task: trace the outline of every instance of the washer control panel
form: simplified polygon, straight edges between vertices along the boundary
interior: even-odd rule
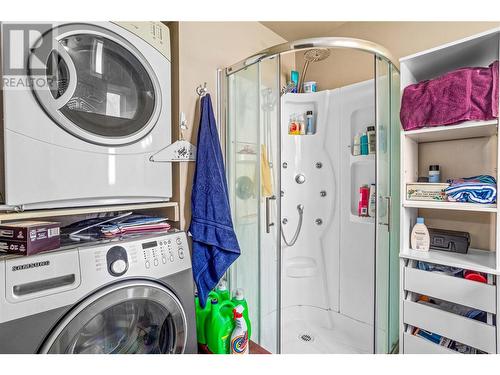
[[[114,278],[122,276],[127,277],[139,276],[160,277],[187,269],[191,267],[191,262],[186,233],[179,231],[156,235],[151,235],[116,241],[116,243],[103,246],[102,245],[91,248],[81,248],[80,255],[84,263],[91,262],[94,264],[94,272]]]

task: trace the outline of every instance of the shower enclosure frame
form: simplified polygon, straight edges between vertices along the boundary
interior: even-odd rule
[[[377,97],[377,75],[379,71],[377,60],[384,61],[399,75],[399,63],[386,48],[376,43],[361,39],[341,37],[315,37],[283,43],[263,50],[241,61],[223,69],[217,69],[217,109],[216,114],[219,126],[219,134],[225,161],[227,166],[229,149],[227,140],[229,119],[228,107],[229,77],[236,73],[248,68],[265,60],[276,58],[278,66],[278,86],[281,90],[280,80],[281,72],[281,54],[293,53],[315,48],[344,49],[361,51],[373,55],[374,61],[373,79],[375,86],[374,100],[375,104],[375,121],[378,122],[377,115],[380,110],[380,102]],[[280,224],[281,220],[281,210],[279,196],[276,200],[276,219],[274,224],[277,231],[276,242],[278,266],[276,272],[278,287],[276,306],[277,310],[276,325],[276,353],[282,353],[282,319],[283,311],[281,301],[282,291],[282,245]],[[374,287],[374,326],[373,347],[376,354],[377,326],[376,281]],[[281,124],[278,123],[277,135],[279,148],[275,162],[281,168]],[[375,234],[375,243],[374,247],[375,255],[375,277],[376,279],[377,261],[376,251],[378,231],[376,222],[374,226]],[[391,212],[395,207],[391,207],[390,197],[388,201],[389,209],[388,228],[390,228]],[[377,182],[378,168],[378,154],[375,163],[375,174]],[[277,113],[281,114],[281,100],[277,100]],[[281,186],[281,173],[277,173],[277,186]],[[397,344],[388,350],[392,353],[397,351]],[[389,96],[390,105],[399,105],[399,103],[392,103],[392,95]],[[389,114],[393,120],[393,109]],[[395,86],[390,83],[390,90]],[[377,145],[379,140],[377,131]],[[398,234],[393,238],[399,238]],[[395,219],[396,224],[400,221]],[[278,194],[281,189],[277,189]]]

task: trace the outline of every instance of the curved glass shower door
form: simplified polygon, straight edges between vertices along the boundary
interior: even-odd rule
[[[398,328],[399,324],[398,311],[399,303],[398,299],[399,273],[398,255],[399,251],[399,211],[394,204],[399,201],[399,123],[398,119],[399,109],[399,72],[393,65],[379,57],[375,57],[376,145],[376,180],[377,192],[375,250],[375,341],[375,353],[388,353],[394,351],[398,340]]]
[[[271,57],[249,66],[229,76],[227,90],[228,106],[227,129],[227,173],[230,198],[235,229],[241,249],[241,255],[230,270],[230,289],[243,287],[249,308],[249,315],[252,325],[252,340],[273,353],[279,353],[279,263],[279,198],[279,141],[279,91],[279,57]]]

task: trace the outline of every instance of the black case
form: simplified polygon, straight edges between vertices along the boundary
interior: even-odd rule
[[[464,232],[448,230],[438,229],[432,228],[428,228],[430,237],[430,249],[444,251],[460,253],[467,254],[470,243],[470,235],[468,232]]]

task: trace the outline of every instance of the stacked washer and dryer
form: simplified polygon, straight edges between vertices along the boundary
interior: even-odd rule
[[[168,27],[157,22],[99,23],[2,24],[3,132],[3,182],[1,190],[5,209],[23,210],[168,201],[172,196],[171,163],[153,162],[153,156],[171,144],[170,42]],[[170,233],[111,241],[33,256],[0,260],[0,353],[194,353],[196,349],[192,271],[186,236],[183,232]]]

